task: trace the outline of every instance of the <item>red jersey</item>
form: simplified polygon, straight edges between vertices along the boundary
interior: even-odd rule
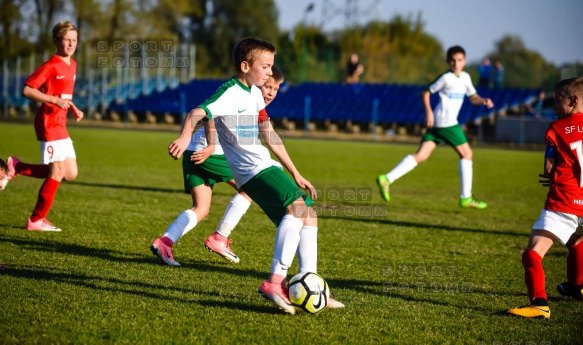
[[[549,189],[544,209],[572,214],[578,216],[583,216],[583,177],[582,173],[583,159],[583,113],[577,113],[555,121],[550,124],[546,134],[545,139],[548,145],[554,147],[557,153],[556,155],[552,183]]]
[[[73,93],[76,74],[76,62],[71,57],[69,66],[58,55],[53,55],[50,59],[43,64],[31,75],[27,79],[24,84],[35,89],[38,89],[45,94],[71,100]],[[67,109],[63,109],[51,103],[42,103],[41,107],[37,111],[34,124],[37,140],[42,141],[52,141],[69,138],[66,127]]]

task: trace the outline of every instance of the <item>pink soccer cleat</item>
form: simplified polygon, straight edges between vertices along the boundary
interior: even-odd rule
[[[50,231],[59,232],[62,230],[61,229],[55,226],[45,218],[39,220],[35,222],[32,222],[30,218],[29,218],[26,225],[26,229],[32,231]]]
[[[259,286],[258,291],[263,297],[270,300],[278,306],[282,310],[287,313],[291,314],[295,314],[295,307],[291,303],[288,296],[288,293],[283,284],[285,284],[285,278],[281,284],[273,283],[268,280],[266,280]]]
[[[10,180],[16,177],[15,167],[20,161],[19,159],[15,157],[9,156],[6,162],[8,167],[8,171],[5,177],[5,178],[0,181],[0,191],[4,189]]]
[[[174,260],[173,256],[172,247],[164,244],[160,238],[158,238],[152,242],[150,248],[153,254],[157,256],[160,260],[160,264],[171,266],[180,266],[180,263]]]
[[[215,238],[214,234],[206,238],[204,245],[208,250],[216,253],[224,258],[229,261],[235,263],[239,263],[240,259],[234,253],[230,247],[230,245],[233,241],[226,238],[222,241]]]

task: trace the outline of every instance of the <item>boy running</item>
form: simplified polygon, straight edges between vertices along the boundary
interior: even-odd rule
[[[555,105],[554,109],[559,119],[550,124],[545,137],[548,147],[545,157],[545,164],[543,177],[548,179],[540,182],[550,184],[544,208],[533,226],[528,244],[522,255],[522,262],[525,272],[525,278],[530,304],[520,307],[507,310],[508,314],[530,318],[551,318],[545,288],[545,277],[542,260],[556,239],[568,247],[567,266],[567,281],[558,285],[557,290],[562,295],[583,301],[583,235],[576,234],[577,229],[583,222],[583,77],[560,80],[555,87],[554,92]]]
[[[483,105],[489,108],[493,107],[492,101],[488,98],[482,98],[476,92],[468,73],[462,70],[466,64],[465,51],[461,46],[453,46],[447,50],[447,62],[450,67],[449,71],[439,76],[421,95],[426,115],[426,124],[427,130],[416,153],[407,156],[395,167],[389,173],[377,176],[377,182],[382,198],[388,203],[390,199],[389,188],[391,184],[429,158],[438,143],[445,143],[453,147],[460,157],[459,168],[461,183],[460,207],[482,209],[487,207],[486,203],[475,199],[472,194],[472,185],[473,171],[472,152],[462,128],[456,121],[465,96],[467,96],[472,104],[479,106]],[[440,101],[434,112],[430,104],[430,94],[439,93]]]
[[[24,83],[23,95],[31,100],[42,103],[36,114],[34,125],[37,139],[40,143],[42,158],[42,164],[25,164],[15,157],[7,157],[8,173],[4,179],[0,181],[0,189],[4,189],[9,181],[18,175],[28,176],[46,179],[39,192],[35,209],[25,225],[28,230],[45,231],[62,231],[49,222],[46,217],[53,203],[54,198],[62,180],[72,180],[76,178],[78,171],[74,147],[66,128],[67,111],[71,109],[77,122],[83,118],[83,112],[76,108],[72,101],[76,72],[76,63],[72,56],[76,50],[78,33],[74,25],[68,21],[61,21],[53,29],[53,44],[57,47],[57,52],[34,72]]]
[[[232,53],[237,75],[221,86],[213,96],[189,113],[184,121],[181,136],[169,145],[169,154],[177,160],[188,146],[191,134],[196,123],[205,118],[215,120],[216,130],[238,188],[247,193],[264,211],[277,227],[274,252],[269,278],[259,286],[259,292],[287,313],[294,314],[296,309],[291,305],[286,288],[287,271],[292,262],[297,249],[299,263],[306,271],[317,272],[317,218],[315,212],[311,207],[313,200],[301,189],[307,189],[314,198],[316,194],[315,187],[298,172],[290,158],[280,138],[276,135],[264,109],[265,104],[257,85],[263,85],[270,77],[275,54],[275,47],[270,43],[254,38],[245,38],[238,43]],[[293,181],[280,169],[272,165],[269,152],[257,137],[259,133],[274,154],[293,176]]]

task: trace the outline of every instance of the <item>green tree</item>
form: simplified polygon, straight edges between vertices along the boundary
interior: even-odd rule
[[[490,55],[492,59],[500,59],[504,66],[504,87],[519,88],[534,88],[543,87],[549,91],[558,80],[560,74],[558,68],[552,64],[547,62],[539,53],[526,48],[523,42],[518,36],[506,35],[496,42],[495,49]]]
[[[15,56],[22,47],[21,46],[23,39],[21,33],[22,14],[20,10],[25,0],[0,0],[0,5],[2,9],[0,12],[0,28],[1,32],[0,43],[0,48],[2,51],[2,58],[7,59]]]
[[[197,49],[198,64],[203,66],[196,74],[203,76],[220,76],[225,77],[233,73],[231,52],[236,43],[242,38],[248,36],[252,36],[276,43],[279,32],[277,24],[278,13],[273,0],[242,0],[238,1],[220,0],[207,0],[207,7],[213,8],[211,12],[206,13],[201,25],[193,27],[192,36],[196,44],[204,49]]]

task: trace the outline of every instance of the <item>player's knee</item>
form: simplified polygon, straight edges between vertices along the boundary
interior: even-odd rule
[[[206,217],[209,214],[210,208],[206,206],[202,206],[202,207],[197,206],[194,210],[197,215],[197,217],[199,221]]]
[[[72,180],[76,179],[77,175],[78,175],[78,171],[76,170],[74,171],[67,171],[64,175],[64,179],[68,181],[72,181]]]
[[[417,154],[413,154],[412,156],[418,164],[422,163],[427,160],[429,156],[428,154],[420,153],[415,153]]]

